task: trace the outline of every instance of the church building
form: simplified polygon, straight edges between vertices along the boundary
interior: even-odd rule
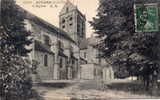
[[[95,45],[90,45],[93,43],[89,43],[91,39],[86,39],[86,19],[85,15],[80,12],[79,9],[68,0],[67,1],[62,10],[60,11],[59,16],[59,27],[57,27],[32,14],[25,10],[21,10],[26,14],[25,24],[26,22],[26,29],[32,32],[34,37],[34,40],[31,46],[32,50],[32,51],[29,55],[29,59],[33,62],[37,62],[37,73],[33,75],[33,80],[37,81],[56,80],[65,80],[86,79],[95,79],[95,77],[103,78],[103,68],[99,63],[95,63],[94,61],[98,62],[97,61],[96,53],[98,52],[95,47],[94,49],[91,48]],[[95,51],[95,55],[91,55],[93,49]],[[86,76],[85,73],[91,73],[90,75],[86,74]],[[87,77],[93,77],[91,78],[85,78]],[[96,69],[98,70],[93,70]]]

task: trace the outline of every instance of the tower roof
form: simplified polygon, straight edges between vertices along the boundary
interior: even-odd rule
[[[77,9],[77,5],[76,7],[72,2],[71,4],[70,0],[67,0],[64,6],[60,12],[59,16],[60,15],[62,15],[71,11]]]
[[[75,5],[71,2],[69,1],[71,0],[67,0],[59,14],[59,16],[60,16],[72,11],[77,11],[86,21],[86,16],[83,14],[81,12],[76,5]]]

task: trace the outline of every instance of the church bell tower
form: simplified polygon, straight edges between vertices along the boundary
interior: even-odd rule
[[[81,40],[86,38],[86,19],[85,15],[84,15],[78,10],[77,6],[74,5],[68,0],[67,1],[63,8],[60,12],[59,17],[59,27],[66,32],[67,32],[68,35],[77,43]]]

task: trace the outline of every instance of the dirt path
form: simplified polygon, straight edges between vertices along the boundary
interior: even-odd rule
[[[158,98],[156,97],[149,96],[143,95],[139,95],[128,92],[123,91],[119,91],[108,89],[107,88],[104,92],[101,88],[99,81],[86,81],[84,82],[80,82],[64,88],[60,88],[46,87],[37,87],[36,89],[44,99],[45,100],[70,100],[71,98],[86,99],[96,99],[113,98]]]

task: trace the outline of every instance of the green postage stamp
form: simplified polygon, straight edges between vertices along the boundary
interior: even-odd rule
[[[147,4],[139,5],[141,4],[136,4],[134,5],[135,13],[135,25],[136,29],[135,27],[136,32],[152,32],[157,31],[159,30],[158,21],[159,23],[158,18],[159,18],[158,13],[158,4]]]

